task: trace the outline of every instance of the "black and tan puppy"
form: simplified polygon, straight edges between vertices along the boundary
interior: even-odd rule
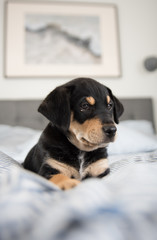
[[[79,183],[79,181],[90,177],[103,177],[109,173],[109,168],[107,158],[107,145],[115,140],[116,132],[117,130],[115,124],[119,122],[119,118],[123,112],[123,107],[119,100],[113,95],[110,89],[92,79],[86,78],[77,78],[57,88],[49,94],[39,107],[38,111],[44,115],[50,122],[43,132],[38,142],[31,150],[27,156],[23,165],[25,168],[37,173],[53,182],[63,189],[67,189],[73,187]]]

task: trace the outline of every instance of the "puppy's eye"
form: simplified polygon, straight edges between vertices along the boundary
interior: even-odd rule
[[[109,109],[110,111],[113,107],[113,103],[111,102],[107,104],[108,111]]]
[[[89,103],[85,102],[82,102],[80,106],[81,111],[85,111],[90,109],[90,107]]]

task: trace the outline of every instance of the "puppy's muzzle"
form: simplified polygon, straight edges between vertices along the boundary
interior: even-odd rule
[[[114,126],[104,126],[103,128],[103,132],[104,131],[106,136],[109,138],[113,138],[116,134],[117,128]]]

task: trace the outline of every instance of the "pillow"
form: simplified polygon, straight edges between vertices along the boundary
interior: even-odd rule
[[[146,120],[125,120],[127,121],[123,121],[119,124],[122,126],[126,126],[127,128],[131,128],[131,129],[139,131],[146,134],[154,135],[154,130],[153,126],[151,122]]]
[[[0,151],[4,152],[4,153],[13,158],[20,163],[22,163],[30,149],[36,144],[40,136],[41,132],[41,131],[30,129],[31,128],[22,127],[16,126],[18,127],[14,127],[6,125],[0,125]]]
[[[121,122],[117,128],[118,129],[117,138],[114,143],[110,143],[109,147],[108,148],[108,152],[110,155],[117,154],[127,154],[132,153],[145,152],[152,151],[157,149],[157,137],[153,133],[153,128],[150,122],[146,121],[139,121],[134,120],[130,121],[127,121]]]

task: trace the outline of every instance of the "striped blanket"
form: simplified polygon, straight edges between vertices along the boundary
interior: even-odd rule
[[[84,181],[76,188],[64,192],[58,189],[56,186],[39,176],[23,169],[20,164],[11,158],[0,152],[0,240],[56,240],[84,240],[88,239],[93,240],[97,239],[101,240],[146,240],[153,240],[157,239],[157,151],[153,152],[134,155],[113,156],[110,159],[111,173],[103,179],[89,179]]]

